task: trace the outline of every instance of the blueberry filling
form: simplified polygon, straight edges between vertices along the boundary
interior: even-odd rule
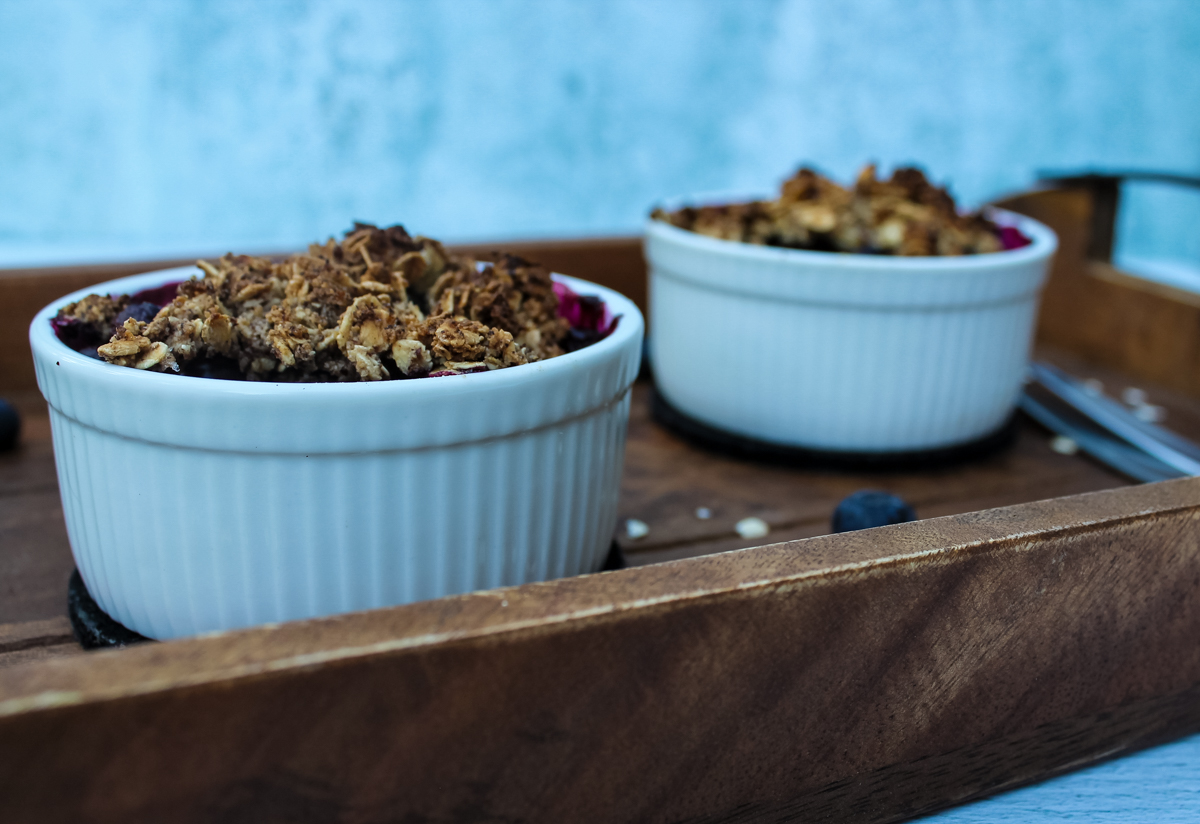
[[[105,342],[100,333],[91,325],[70,317],[56,317],[51,320],[52,327],[59,340],[73,350],[87,354],[92,357],[100,357],[95,352],[96,346]]]
[[[848,496],[840,502],[833,513],[831,527],[833,533],[838,533],[909,522],[917,520],[915,510],[901,498],[893,494],[876,490],[859,490]]]
[[[174,298],[181,281],[173,281],[153,289],[143,290],[130,297],[128,303],[117,313],[112,323],[103,329],[96,323],[88,323],[61,313],[49,321],[57,338],[71,349],[93,359],[101,359],[97,348],[107,342],[130,317],[140,322],[150,322],[162,308]]]
[[[236,360],[226,357],[217,356],[208,358],[198,358],[188,362],[181,367],[181,374],[193,377],[238,381],[245,380]],[[99,357],[97,354],[92,357]]]
[[[1017,227],[999,225],[983,212],[961,213],[948,190],[933,184],[920,168],[897,168],[889,178],[878,177],[875,165],[868,163],[851,186],[843,186],[810,168],[802,168],[782,185],[778,198],[745,202],[686,206],[670,211],[655,209],[650,216],[684,230],[724,240],[811,251],[875,255],[926,256],[952,256],[991,253],[1020,248],[1032,243]]]
[[[559,315],[567,320],[570,325],[570,329],[563,343],[564,350],[568,352],[578,351],[606,338],[616,329],[620,318],[612,315],[603,300],[597,296],[579,295],[562,283],[555,282],[554,290],[559,300]]]
[[[558,314],[569,322],[570,328],[562,345],[565,352],[578,351],[608,337],[617,327],[620,317],[612,314],[602,299],[597,296],[578,294],[562,283],[554,282],[553,289],[559,301]],[[183,281],[173,281],[154,288],[140,291],[131,296],[128,303],[115,317],[112,326],[114,332],[130,318],[143,323],[149,323],[164,306],[174,299]],[[58,339],[73,350],[88,357],[101,360],[96,347],[108,342],[108,337],[98,333],[94,325],[61,315],[50,320]],[[226,380],[246,380],[235,359],[217,356],[189,361],[182,366],[180,374],[195,377]],[[488,371],[485,366],[466,371],[441,370],[408,378],[439,377]]]
[[[146,301],[132,303],[118,313],[113,322],[114,334],[116,329],[122,326],[127,319],[132,318],[140,322],[149,322],[156,316],[161,309],[163,304],[158,304]]]
[[[1005,251],[1015,249],[1022,248],[1031,244],[1032,240],[1022,233],[1018,228],[1011,226],[998,226],[997,235]]]

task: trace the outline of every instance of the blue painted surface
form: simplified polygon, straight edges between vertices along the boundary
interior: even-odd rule
[[[1003,824],[1007,822],[1025,822],[1032,824],[1067,821],[1085,821],[1094,824],[1130,824],[1134,822],[1153,822],[1157,824],[1192,824],[1200,820],[1200,734],[1166,745],[1035,785],[921,819],[930,824]]]
[[[580,235],[636,231],[649,207],[662,197],[704,191],[768,192],[801,161],[848,180],[864,160],[922,163],[969,204],[1028,186],[1039,169],[1144,168],[1200,174],[1200,3],[1189,0],[874,0],[681,1],[608,0],[412,0],[408,2],[235,2],[231,0],[0,0],[0,264],[290,248],[341,230],[353,219],[405,223],[414,230],[450,239]],[[1200,821],[1200,736],[934,817],[934,821]],[[1122,253],[1200,263],[1200,197],[1147,188],[1131,193],[1122,220]]]
[[[1100,165],[1200,172],[1200,4],[1189,0],[860,0],[856,2],[704,0],[415,0],[411,2],[234,2],[230,0],[0,0],[0,263],[31,257],[116,257],[160,251],[293,246],[343,229],[351,219],[405,222],[415,230],[451,239],[575,235],[636,231],[650,205],[665,196],[712,190],[769,191],[802,160],[848,179],[864,160],[922,163],[970,203],[1029,185],[1037,170]],[[1126,239],[1132,249],[1200,258],[1200,200],[1156,212],[1135,202]]]

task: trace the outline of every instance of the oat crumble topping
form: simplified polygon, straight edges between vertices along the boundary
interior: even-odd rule
[[[198,261],[205,276],[180,283],[174,293],[161,296],[158,303],[140,295],[113,297],[92,295],[62,308],[53,323],[64,343],[114,364],[155,371],[275,381],[370,381],[479,372],[549,359],[602,337],[605,330],[578,331],[560,314],[559,297],[548,269],[502,252],[481,260],[449,254],[435,239],[410,236],[401,225],[385,229],[359,223],[339,242],[332,239],[284,260],[229,254],[216,261]]]
[[[656,208],[651,217],[690,231],[720,239],[809,250],[911,256],[948,256],[996,252],[1028,244],[1028,239],[1011,227],[1000,227],[977,212],[961,215],[948,191],[930,183],[922,171],[913,167],[896,169],[889,180],[878,179],[874,164],[865,166],[852,188],[846,188],[808,168],[803,168],[783,184],[781,194],[774,200],[699,207],[686,207],[670,212]]]

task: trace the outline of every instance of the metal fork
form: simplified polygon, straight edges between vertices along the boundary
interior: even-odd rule
[[[1141,481],[1154,481],[1177,477],[1200,475],[1200,446],[1166,429],[1139,419],[1117,402],[1089,391],[1081,382],[1049,364],[1035,362],[1031,367],[1031,376],[1036,385],[1044,389],[1048,396],[1039,398],[1027,388],[1020,402],[1021,408],[1038,422],[1057,433],[1071,438],[1085,452],[1122,473]]]

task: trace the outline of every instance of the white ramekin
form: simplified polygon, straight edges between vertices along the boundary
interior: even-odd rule
[[[79,291],[41,310],[29,332],[39,386],[50,407],[54,449],[66,523],[75,561],[90,592],[105,611],[130,629],[160,639],[385,606],[469,591],[595,571],[603,563],[614,529],[632,382],[639,369],[643,322],[636,305],[616,292],[572,278],[554,276],[581,294],[599,295],[621,319],[611,336],[585,349],[545,361],[486,373],[381,383],[291,384],[226,381],[152,373],[106,364],[75,352],[56,339],[49,322],[60,306],[91,293],[130,293],[199,273],[190,267],[125,278]]]
[[[740,436],[791,447],[837,452],[890,453],[937,449],[971,442],[999,429],[1012,412],[1023,384],[1040,293],[1057,241],[1052,230],[1028,218],[996,210],[996,220],[1019,228],[1033,243],[1023,248],[990,254],[956,257],[893,257],[792,250],[713,239],[651,219],[645,229],[645,250],[650,269],[650,353],[657,389],[669,404],[699,422]]]

